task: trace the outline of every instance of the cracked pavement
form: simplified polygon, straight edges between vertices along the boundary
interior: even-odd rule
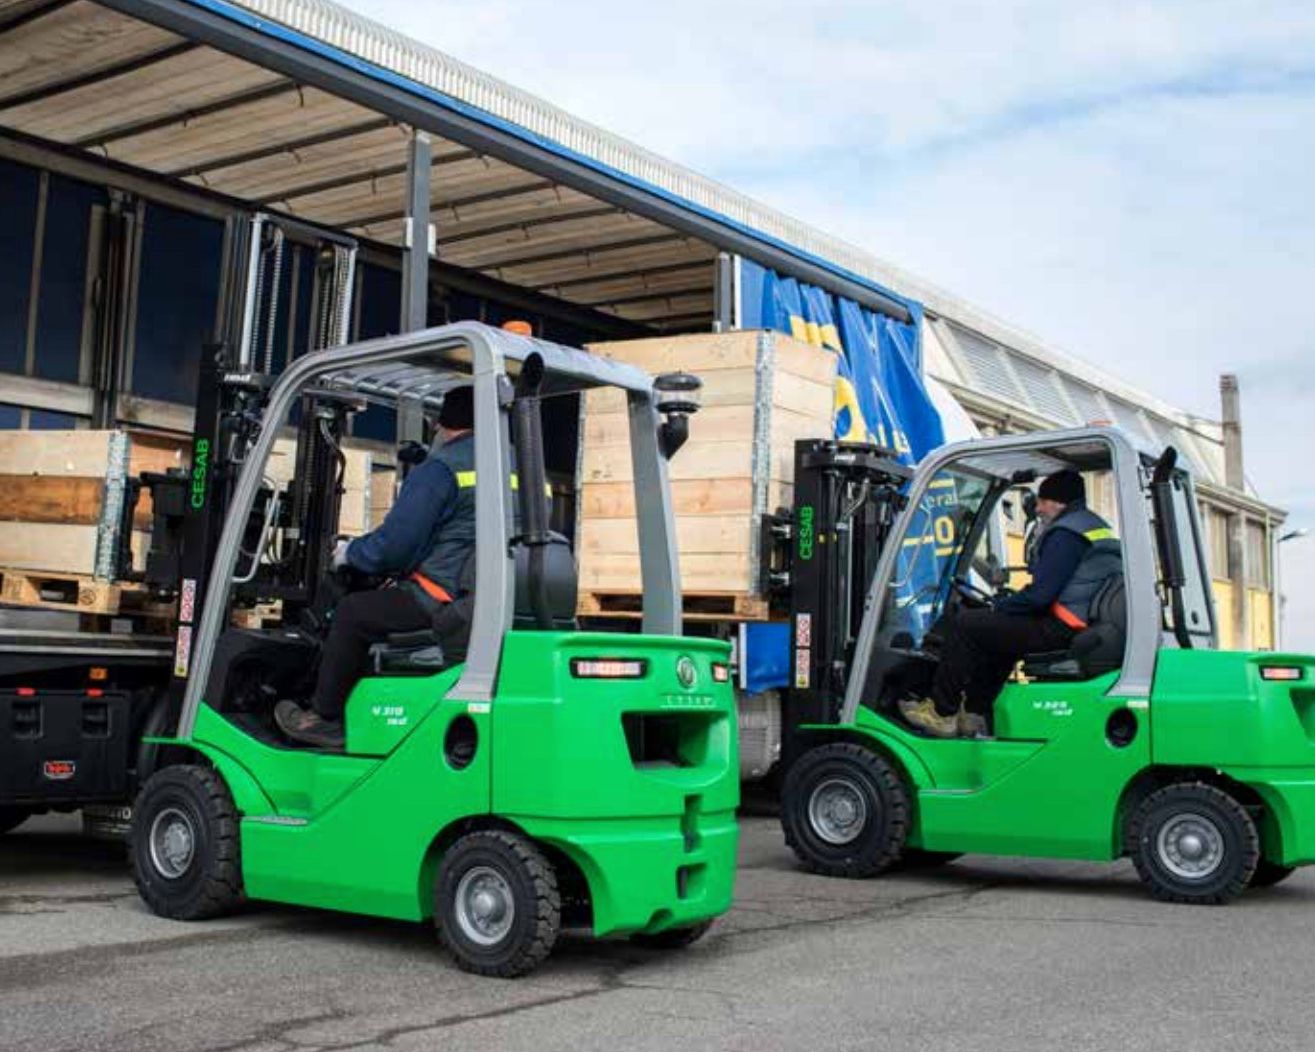
[[[854,882],[822,879],[797,870],[772,818],[745,818],[736,906],[701,943],[683,952],[666,953],[566,937],[542,970],[522,981],[504,982],[463,975],[440,953],[427,927],[258,904],[231,918],[191,926],[155,918],[139,903],[119,846],[82,839],[75,818],[52,816],[33,821],[0,843],[0,1049],[204,1052],[415,1052],[452,1047],[547,1052],[558,1049],[920,1049],[953,1050],[1309,1049],[1315,1020],[1309,973],[1315,957],[1315,869],[1221,910],[1168,906],[1146,897],[1129,866],[970,857],[938,870]]]

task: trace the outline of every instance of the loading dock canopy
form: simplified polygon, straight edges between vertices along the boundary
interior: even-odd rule
[[[0,128],[61,146],[88,159],[108,161],[236,199],[252,209],[281,213],[395,247],[404,244],[408,157],[413,129],[398,118],[88,0],[0,0]],[[437,260],[663,331],[707,329],[713,321],[714,245],[461,143],[432,134],[430,222],[437,228]]]

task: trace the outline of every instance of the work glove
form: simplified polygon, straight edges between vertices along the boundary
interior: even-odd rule
[[[341,569],[348,564],[348,559],[347,555],[350,544],[350,540],[346,538],[341,538],[337,542],[333,551],[332,560],[332,569],[336,571]]]

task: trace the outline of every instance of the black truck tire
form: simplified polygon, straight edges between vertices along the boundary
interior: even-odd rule
[[[458,839],[444,854],[435,881],[434,919],[440,938],[462,970],[490,977],[515,978],[531,972],[550,954],[561,930],[561,899],[556,873],[550,861],[531,840],[518,834],[501,830],[472,832]]]
[[[0,836],[10,832],[22,825],[34,812],[25,808],[11,807],[0,807]]]
[[[1128,826],[1126,846],[1140,877],[1155,897],[1168,902],[1203,905],[1222,905],[1236,898],[1250,885],[1260,859],[1260,841],[1256,825],[1246,808],[1221,788],[1202,782],[1187,781],[1168,785],[1147,796],[1136,809]]]
[[[854,743],[834,742],[815,747],[799,757],[785,774],[781,802],[781,818],[786,841],[804,867],[824,875],[849,878],[876,876],[896,863],[903,849],[910,818],[910,802],[906,786],[894,765],[881,755]]]
[[[632,936],[630,941],[636,945],[655,950],[674,950],[686,948],[703,938],[714,924],[714,920],[707,920],[691,925],[672,928],[653,934],[638,933]]]
[[[201,920],[228,913],[241,903],[243,896],[240,856],[239,817],[226,783],[214,769],[197,765],[175,765],[162,768],[147,780],[134,805],[129,837],[134,879],[142,899],[158,915],[180,920]]]

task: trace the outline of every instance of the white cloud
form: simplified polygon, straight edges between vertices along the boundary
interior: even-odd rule
[[[1315,218],[1315,6],[1307,2],[1229,3],[1207,0],[1087,4],[1030,2],[751,3],[746,0],[629,5],[513,0],[349,0],[351,6],[660,153],[729,183],[913,271],[1187,409],[1214,416],[1218,372],[1237,371],[1242,378],[1249,473],[1263,495],[1293,510],[1292,525],[1315,525],[1315,504],[1307,479],[1315,454]],[[1284,545],[1292,644],[1315,650],[1315,537]]]

